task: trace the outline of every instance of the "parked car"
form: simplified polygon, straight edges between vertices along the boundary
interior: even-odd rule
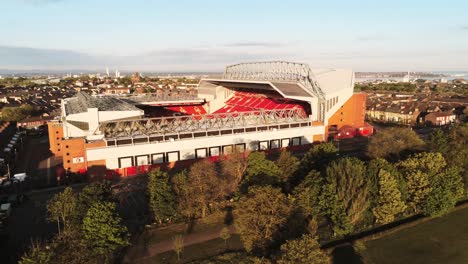
[[[15,175],[11,178],[14,180],[21,182],[25,181],[27,177],[27,174],[25,173],[16,173],[18,174],[13,174]]]

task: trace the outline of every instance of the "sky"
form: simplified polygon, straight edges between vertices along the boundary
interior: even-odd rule
[[[241,62],[256,61],[284,60],[308,63],[313,68],[350,68],[356,71],[468,71],[468,0],[447,0],[443,1],[425,0],[377,0],[371,1],[319,0],[115,0],[0,0],[0,69],[40,70],[65,70],[70,69],[103,70],[107,67],[124,71],[222,71],[224,66]]]

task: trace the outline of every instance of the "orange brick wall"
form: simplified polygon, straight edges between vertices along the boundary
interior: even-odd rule
[[[48,126],[49,142],[49,148],[52,153],[56,156],[62,156],[62,144],[63,132],[63,128],[61,124],[57,122],[48,122]]]
[[[62,150],[63,158],[63,165],[65,169],[74,172],[78,172],[81,170],[85,170],[90,167],[94,165],[95,167],[105,165],[105,161],[95,161],[88,164],[86,154],[86,149],[90,147],[96,147],[105,146],[105,141],[98,141],[86,143],[84,138],[73,138],[71,139],[65,139],[62,141],[63,151]],[[82,162],[75,160],[74,162],[74,158],[82,158]]]
[[[340,129],[344,126],[350,126],[354,127],[363,125],[365,119],[366,99],[366,94],[362,93],[357,93],[352,95],[350,99],[346,102],[343,105],[333,116],[329,118],[328,122],[328,126],[337,125],[337,128]]]

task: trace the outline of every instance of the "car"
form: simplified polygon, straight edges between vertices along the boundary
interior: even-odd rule
[[[27,174],[25,173],[16,173],[18,174],[14,174],[14,177],[13,175],[12,180],[15,180],[21,182],[25,181],[27,177]]]

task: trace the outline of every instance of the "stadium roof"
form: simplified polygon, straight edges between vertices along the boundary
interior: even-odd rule
[[[100,111],[142,111],[133,105],[115,97],[95,97],[91,96],[84,92],[78,92],[76,97],[67,99],[65,102],[65,110],[67,115],[80,113],[87,112],[89,108],[96,108]]]

